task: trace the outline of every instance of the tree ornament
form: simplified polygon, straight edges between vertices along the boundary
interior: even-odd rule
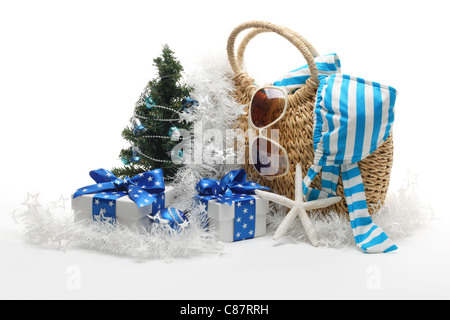
[[[145,126],[144,126],[138,118],[134,117],[132,121],[133,129],[133,135],[135,136],[139,136],[145,132],[146,130]]]
[[[189,220],[182,211],[177,209],[173,207],[169,207],[161,210],[157,212],[154,216],[148,214],[148,216],[152,221],[168,226],[172,229],[178,231],[188,226],[189,224]]]
[[[151,109],[152,107],[156,105],[156,103],[155,103],[150,95],[146,95],[145,98],[145,104],[147,107],[147,108]]]
[[[122,157],[121,160],[124,165],[129,165],[130,163],[130,159],[129,159],[126,157]]]
[[[176,151],[172,150],[171,152],[170,150],[170,155],[173,162],[173,163],[177,164],[181,164],[182,163],[183,153],[183,149],[180,149],[178,152],[178,154],[176,154]]]
[[[137,146],[133,146],[132,149],[133,154],[131,160],[131,161],[137,163],[135,162],[139,162],[141,158],[140,156],[140,152],[138,147]]]
[[[171,141],[177,141],[179,140],[181,135],[180,130],[176,127],[174,126],[170,128],[168,134],[171,139]]]
[[[193,99],[189,98],[183,98],[183,102],[182,100],[183,106],[183,111],[187,113],[191,113],[194,109],[195,107],[199,106],[199,102]]]

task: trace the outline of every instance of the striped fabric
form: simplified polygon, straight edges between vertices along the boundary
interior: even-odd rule
[[[394,251],[398,248],[388,237],[382,229],[373,223],[372,219],[367,209],[367,206],[363,183],[359,169],[358,164],[354,163],[340,166],[336,165],[324,166],[312,165],[304,179],[303,184],[304,195],[307,201],[311,201],[336,196],[337,183],[340,171],[342,168],[342,178],[345,196],[350,218],[350,223],[356,244],[366,253],[377,253]],[[322,190],[310,188],[310,184],[322,170]],[[326,191],[325,186],[331,186],[331,189]]]
[[[312,165],[303,181],[303,193],[307,201],[333,197],[336,195],[337,183],[340,171],[342,168],[342,180],[344,187],[345,199],[347,204],[353,235],[357,246],[367,253],[376,253],[393,251],[398,249],[381,228],[374,224],[367,208],[366,197],[364,191],[364,186],[359,168],[357,163],[338,166],[327,166],[323,167],[316,165]],[[322,170],[322,190],[313,189],[309,186],[313,180]],[[332,189],[326,191],[325,185],[330,185]]]
[[[368,211],[363,181],[359,170],[358,163],[377,149],[388,138],[394,119],[394,108],[397,92],[394,88],[359,78],[340,74],[335,74],[322,78],[317,92],[315,110],[314,137],[315,160],[304,179],[303,184],[304,197],[308,201],[336,196],[338,180],[341,172],[346,202],[348,207],[352,230],[356,244],[365,252],[370,253],[390,252],[396,250],[397,246],[393,243],[382,229],[374,224]],[[310,184],[319,173],[321,173],[321,190],[311,188]]]
[[[344,191],[349,213],[351,226],[356,244],[364,251],[368,253],[390,252],[398,249],[398,247],[392,242],[381,228],[374,224],[368,211],[367,206],[363,183],[359,168],[357,163],[343,165],[341,166],[342,172],[342,178],[344,187]]]
[[[336,192],[335,191],[330,193],[325,191],[324,189],[320,190],[310,188],[310,184],[314,179],[320,172],[322,168],[321,166],[312,165],[309,170],[303,181],[303,190],[304,196],[307,201],[311,201],[319,199],[322,199],[335,196]]]
[[[297,69],[291,71],[273,83],[273,86],[284,87],[288,93],[294,91],[306,83],[306,82],[310,77],[310,71],[307,64]],[[339,57],[336,53],[332,53],[324,56],[320,56],[315,58],[316,64],[320,78],[341,72],[341,65]]]
[[[323,166],[327,165],[356,163],[369,155],[379,147],[388,138],[394,119],[394,108],[397,92],[394,88],[359,78],[341,74],[335,74],[321,80],[316,98],[314,139],[315,155],[315,163]]]
[[[313,139],[315,154],[314,164],[310,168],[303,182],[304,197],[308,201],[336,196],[339,175],[342,174],[345,197],[349,212],[351,225],[356,244],[365,252],[370,253],[389,252],[397,249],[396,245],[392,242],[381,228],[374,224],[368,210],[363,181],[357,164],[376,150],[388,137],[394,121],[394,108],[398,92],[393,88],[382,84],[351,76],[341,74],[341,64],[339,58],[335,53],[315,58],[319,73],[320,84],[316,95]],[[306,65],[294,70],[272,84],[284,88],[289,92],[292,92],[304,85],[310,76],[309,67]],[[321,190],[311,188],[310,184],[319,173],[321,173]]]

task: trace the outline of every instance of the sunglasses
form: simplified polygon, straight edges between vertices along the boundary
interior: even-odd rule
[[[263,176],[268,179],[272,179],[284,176],[289,172],[289,161],[287,151],[278,142],[279,135],[278,130],[267,130],[282,119],[286,112],[288,104],[288,94],[284,89],[272,86],[265,86],[257,89],[253,95],[249,107],[248,125],[249,129],[250,162],[259,175]]]

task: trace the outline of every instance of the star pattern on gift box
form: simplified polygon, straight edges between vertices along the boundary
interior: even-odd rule
[[[254,237],[256,233],[255,229],[256,227],[256,203],[254,195],[256,190],[271,190],[268,188],[260,185],[252,181],[246,181],[246,173],[244,169],[238,169],[230,172],[223,176],[220,181],[209,178],[203,178],[197,183],[196,188],[198,193],[195,197],[198,204],[205,208],[205,213],[208,214],[208,201],[216,201],[221,205],[226,206],[230,206],[234,212],[234,227],[231,235],[233,235],[233,241],[237,241]]]
[[[94,220],[115,223],[116,207],[116,201],[127,194],[127,191],[120,191],[118,192],[104,192],[94,195],[93,200],[93,207],[92,211]],[[160,209],[165,207],[165,198],[164,194],[156,196],[151,194],[145,194],[144,192],[140,192],[136,189],[128,193],[128,194],[134,198],[137,205],[140,208],[152,203],[151,209],[151,212],[156,212],[156,209]]]
[[[235,197],[240,199],[234,201],[235,205],[234,235],[234,241],[237,241],[252,238],[254,237],[254,234],[256,225],[255,221],[256,209],[254,197],[246,194],[236,194]]]
[[[116,200],[123,196],[123,192],[102,192],[102,193],[94,195],[93,200],[93,205],[92,212],[94,221],[99,221],[111,223],[115,223],[115,206]]]
[[[94,220],[115,222],[116,212],[116,200],[127,195],[139,208],[148,207],[148,211],[152,214],[158,209],[165,207],[165,199],[164,194],[165,188],[162,170],[158,169],[139,174],[132,178],[126,177],[123,180],[116,177],[109,171],[104,169],[98,169],[90,172],[89,174],[96,184],[91,185],[80,188],[74,193],[73,198],[93,194],[92,213]]]
[[[141,189],[141,187],[131,185],[129,186],[128,187],[128,193],[129,197],[133,199],[133,200],[139,208],[141,208],[147,205],[151,202],[159,201],[157,200],[159,199]]]

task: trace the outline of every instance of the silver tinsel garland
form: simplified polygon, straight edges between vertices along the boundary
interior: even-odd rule
[[[400,239],[412,235],[415,229],[431,221],[434,217],[434,212],[430,204],[423,200],[420,194],[417,175],[413,174],[408,174],[403,181],[403,186],[397,190],[389,192],[384,205],[378,204],[375,207],[375,214],[372,216],[374,223],[381,227],[389,236],[393,240]],[[311,214],[311,219],[319,241],[319,245],[323,247],[344,248],[355,247],[353,235],[349,222],[346,217],[333,212],[325,214],[317,213]],[[283,219],[286,213],[286,209],[272,204],[270,213],[268,216],[268,232],[274,232]],[[294,241],[309,242],[298,218],[297,221],[290,229],[287,235]]]
[[[113,225],[107,222],[89,223],[92,221],[84,221],[74,222],[74,213],[70,208],[67,200],[42,204],[38,200],[38,195],[29,195],[27,200],[23,203],[23,207],[13,211],[12,216],[15,221],[23,225],[25,234],[32,243],[63,250],[73,247],[97,250],[116,255],[132,257],[137,260],[150,259],[162,259],[168,261],[176,258],[204,254],[216,254],[222,252],[223,244],[217,241],[214,232],[208,232],[204,227],[204,221],[199,220],[192,216],[189,228],[176,231],[162,224],[153,224],[151,228],[147,230],[123,226],[119,224]]]

